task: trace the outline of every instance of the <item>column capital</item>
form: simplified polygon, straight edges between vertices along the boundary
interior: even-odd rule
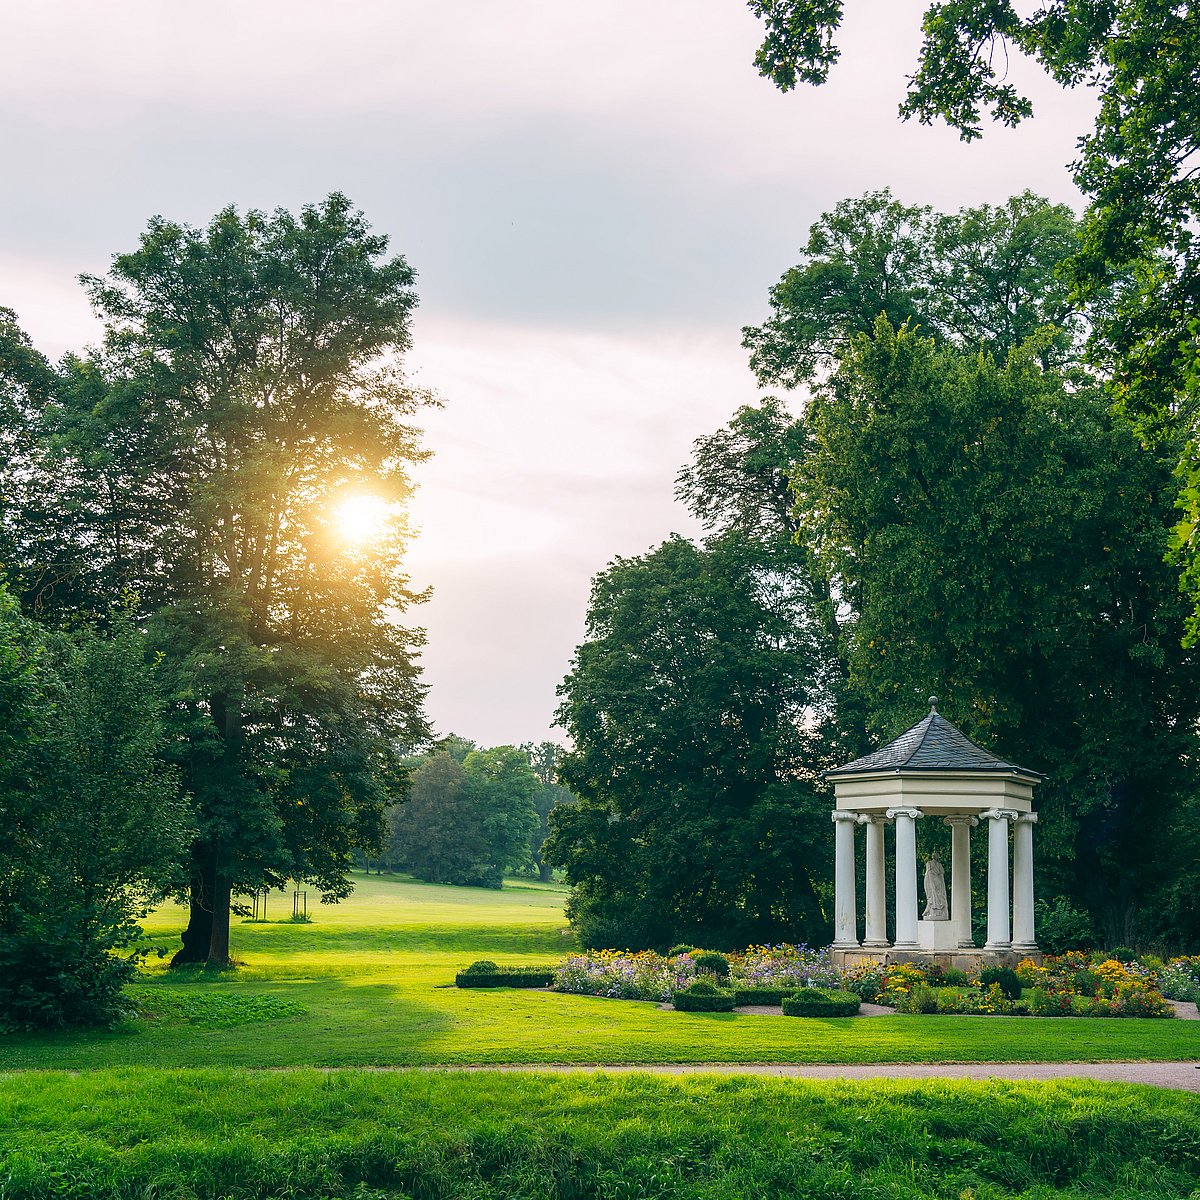
[[[995,808],[984,811],[979,815],[983,818],[994,820],[1016,821],[1022,815],[1020,811],[1000,808]]]
[[[1038,820],[1038,814],[1033,812],[1023,813],[1018,814],[1015,820],[1015,824],[1035,824]]]
[[[886,824],[891,818],[883,813],[870,813],[864,814],[860,818],[863,824]]]
[[[962,826],[970,828],[976,827],[979,822],[979,818],[972,815],[952,815],[943,818],[943,823],[952,828],[956,826]]]
[[[917,819],[923,818],[925,814],[919,808],[911,807],[898,807],[886,809],[886,819],[892,819],[901,816]]]
[[[834,823],[845,821],[857,823],[861,820],[860,814],[854,812],[842,810],[834,810],[831,814],[831,819]]]

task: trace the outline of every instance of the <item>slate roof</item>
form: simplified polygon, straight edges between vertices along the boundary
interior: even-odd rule
[[[843,766],[826,771],[824,778],[878,771],[911,772],[977,771],[982,772],[1017,772],[1041,778],[1040,773],[1001,759],[977,745],[936,711],[936,698],[931,698],[931,711],[923,720],[886,746]]]

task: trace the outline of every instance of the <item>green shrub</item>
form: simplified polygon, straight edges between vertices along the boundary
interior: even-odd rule
[[[780,1005],[785,997],[793,995],[800,989],[796,987],[777,988],[763,987],[749,987],[734,989],[735,1006],[763,1005],[770,1006]]]
[[[676,944],[669,949],[668,956],[673,958],[685,954],[689,954],[695,950],[694,946],[687,944]]]
[[[850,992],[811,988],[805,988],[782,999],[782,1008],[784,1016],[813,1017],[847,1017],[857,1015],[861,1005],[860,997]]]
[[[1109,958],[1123,964],[1128,964],[1137,961],[1137,953],[1132,948],[1125,946],[1117,946],[1107,953]]]
[[[523,966],[499,966],[486,960],[480,960],[455,976],[456,987],[465,988],[508,987],[513,988],[531,988],[550,987],[554,978],[554,971],[550,968]]]
[[[938,1011],[937,990],[925,985],[918,985],[901,994],[897,1002],[897,1011],[907,1014],[930,1014]]]
[[[961,1014],[967,1012],[968,1008],[963,995],[959,990],[949,987],[944,987],[936,991],[936,1012],[943,1014]]]
[[[961,988],[969,985],[969,978],[965,971],[958,968],[950,967],[942,969],[940,980],[940,986]]]
[[[1082,996],[1093,997],[1097,995],[1100,987],[1100,979],[1093,971],[1086,969],[1081,969],[1074,972],[1071,978],[1071,985],[1074,991]]]
[[[735,997],[733,992],[717,987],[709,978],[696,979],[688,988],[673,993],[672,1002],[677,1011],[686,1012],[732,1012],[735,1005]]]
[[[1038,987],[1031,990],[1029,1001],[1029,1009],[1032,1015],[1041,1017],[1052,1016],[1071,1016],[1074,1011],[1074,999],[1071,994],[1062,992],[1054,992]]]
[[[723,980],[728,978],[730,970],[729,962],[725,955],[712,951],[693,952],[691,956],[697,970],[710,973]]]
[[[980,972],[980,986],[985,989],[994,984],[999,986],[1001,992],[1006,999],[1013,1001],[1020,999],[1022,988],[1021,982],[1015,970],[1009,967],[987,967]]]
[[[1061,954],[1074,949],[1089,949],[1096,943],[1090,916],[1074,907],[1065,897],[1059,896],[1050,901],[1038,900],[1035,905],[1038,941],[1044,951],[1054,954]]]

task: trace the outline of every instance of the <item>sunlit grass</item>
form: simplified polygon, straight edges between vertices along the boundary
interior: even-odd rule
[[[148,1195],[174,1198],[287,1196],[299,1200],[347,1196],[564,1200],[589,1197],[725,1200],[766,1197],[914,1200],[1107,1200],[1123,1197],[1183,1198],[1200,1188],[1200,1108],[1191,1096],[1145,1088],[1083,1083],[816,1082],[742,1078],[432,1073],[157,1071],[122,1070],[70,1077],[50,1072],[0,1085],[0,1195],[10,1200],[66,1195],[102,1200]]]
[[[136,990],[146,1015],[115,1031],[10,1037],[0,1042],[0,1068],[90,1068],[137,1064],[152,1066],[317,1066],[522,1063],[814,1062],[1061,1061],[1177,1060],[1200,1058],[1200,1022],[931,1016],[817,1020],[746,1014],[677,1014],[650,1004],[519,990],[459,990],[452,986],[455,973],[478,957],[525,965],[553,963],[573,946],[562,910],[564,891],[534,883],[494,891],[433,886],[410,880],[359,876],[356,895],[340,906],[311,906],[313,924],[234,922],[233,954],[243,964],[234,972],[169,971],[160,959]],[[165,949],[174,948],[185,911],[170,905],[147,922],[148,934]],[[291,894],[268,900],[268,915],[291,916]],[[269,1004],[239,1003],[238,998],[264,997]],[[204,1012],[223,1014],[222,1022],[203,1020]]]

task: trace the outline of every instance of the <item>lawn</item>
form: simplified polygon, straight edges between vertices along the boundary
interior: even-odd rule
[[[452,988],[454,972],[478,957],[527,964],[554,962],[573,944],[562,913],[563,891],[536,883],[509,884],[501,891],[456,888],[360,874],[353,899],[338,906],[313,906],[312,925],[274,921],[291,914],[291,895],[271,897],[268,923],[235,923],[233,939],[239,970],[214,977],[168,972],[160,961],[134,992],[144,1014],[116,1031],[6,1037],[0,1045],[0,1068],[379,1066],[506,1063],[647,1064],[669,1062],[853,1062],[1186,1060],[1200,1057],[1200,1022],[933,1016],[819,1020],[745,1014],[676,1014],[649,1004],[516,990],[478,991]],[[163,947],[174,947],[184,910],[169,905],[146,922],[149,937]]]

